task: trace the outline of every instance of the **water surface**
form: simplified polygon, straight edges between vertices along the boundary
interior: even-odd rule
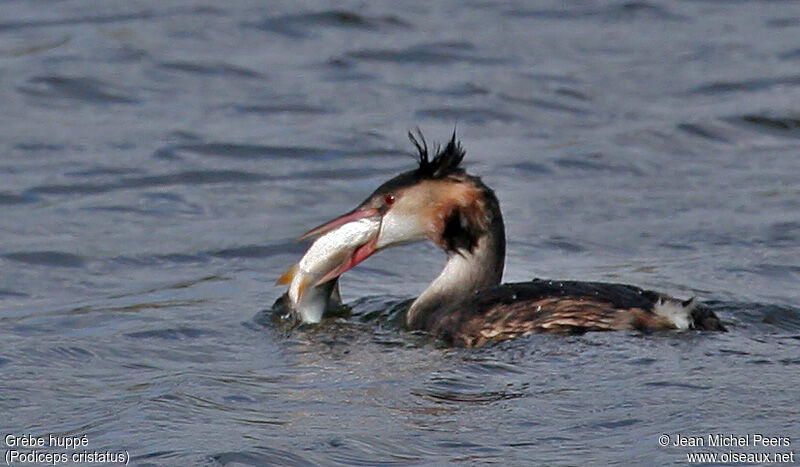
[[[383,2],[15,1],[0,4],[0,268],[0,404],[3,434],[87,435],[92,450],[129,450],[134,465],[406,465],[460,462],[471,464],[627,465],[685,463],[686,448],[659,448],[658,435],[754,434],[791,437],[797,448],[800,359],[800,5],[795,2]],[[518,281],[534,277],[627,282],[710,303],[731,331],[724,334],[591,333],[581,336],[535,336],[480,349],[451,349],[397,328],[391,307],[421,291],[442,265],[445,256],[429,244],[409,245],[375,256],[342,278],[342,292],[353,314],[317,328],[286,330],[264,312],[283,291],[271,284],[304,250],[296,235],[356,205],[382,181],[414,165],[405,133],[419,125],[434,142],[448,138],[455,124],[467,151],[466,167],[496,190],[504,211],[509,241],[505,280]]]

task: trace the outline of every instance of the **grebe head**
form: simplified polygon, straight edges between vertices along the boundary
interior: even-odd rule
[[[380,228],[372,238],[354,251],[351,257],[329,272],[320,282],[324,282],[336,277],[379,250],[404,243],[428,239],[450,253],[468,252],[475,248],[480,238],[492,228],[492,222],[502,224],[494,195],[478,178],[468,175],[459,165],[464,158],[465,152],[454,134],[445,147],[437,149],[435,155],[431,158],[427,144],[420,132],[416,137],[410,132],[409,137],[418,151],[418,167],[395,177],[381,185],[363,202],[353,210],[305,233],[302,238],[326,233],[349,222],[368,217],[380,216]],[[493,217],[496,211],[498,220]]]

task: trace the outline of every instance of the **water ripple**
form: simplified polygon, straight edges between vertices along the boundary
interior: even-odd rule
[[[237,112],[247,114],[273,115],[274,114],[301,114],[305,115],[320,114],[326,114],[335,112],[335,109],[297,104],[281,104],[259,105],[248,104],[246,105],[234,105],[233,107]]]
[[[0,289],[0,297],[29,297],[29,294],[27,294],[20,292],[14,291],[12,290]]]
[[[410,64],[439,65],[457,63],[466,63],[478,65],[491,65],[503,63],[507,59],[496,57],[489,57],[476,54],[474,45],[468,42],[438,42],[436,43],[425,43],[398,50],[392,49],[369,49],[347,52],[344,56],[360,60]]]
[[[287,242],[267,245],[250,245],[227,248],[209,252],[210,255],[222,258],[259,258],[268,257],[280,254],[302,255],[307,247],[297,242]]]
[[[123,334],[127,337],[138,339],[154,339],[177,340],[182,340],[200,338],[219,335],[219,331],[214,330],[197,328],[183,327],[178,328],[168,328],[134,332]]]
[[[104,24],[136,20],[151,19],[155,14],[150,10],[138,12],[117,14],[104,16],[100,15],[94,16],[87,16],[46,20],[28,21],[20,21],[0,23],[0,31],[55,26],[89,24]]]
[[[592,153],[581,157],[563,157],[559,158],[554,161],[555,165],[565,169],[574,170],[601,171],[613,173],[617,174],[622,173],[626,173],[634,175],[643,175],[646,173],[631,162],[626,165],[616,164],[605,161],[602,154]]]
[[[485,95],[489,94],[489,89],[468,82],[466,83],[460,83],[440,89],[405,85],[397,86],[400,88],[419,95],[433,95],[447,97],[468,97]]]
[[[309,2],[103,2],[2,2],[0,162],[0,266],[0,370],[0,404],[8,432],[88,434],[93,450],[130,449],[138,465],[354,465],[527,464],[654,465],[676,463],[678,453],[657,447],[658,432],[691,432],[714,426],[745,433],[755,420],[792,428],[800,350],[797,248],[800,244],[800,186],[797,179],[800,3],[633,0],[565,2],[359,2],[326,6]],[[293,242],[293,233],[351,208],[383,181],[414,166],[405,132],[420,124],[433,143],[446,141],[455,121],[467,152],[466,169],[495,189],[508,220],[508,281],[540,276],[633,283],[683,297],[698,295],[728,324],[729,333],[589,333],[582,336],[532,336],[477,349],[454,348],[402,325],[410,300],[432,280],[445,257],[435,246],[418,244],[378,253],[346,274],[340,282],[345,305],[321,325],[296,326],[271,314],[270,306],[286,289],[271,284],[310,244]]]
[[[32,187],[23,193],[59,195],[88,194],[98,194],[123,189],[150,187],[160,187],[176,185],[195,185],[229,183],[253,183],[274,179],[270,176],[256,173],[231,170],[198,170],[170,174],[136,177],[123,178],[114,182],[106,183],[89,183],[54,185],[43,185]]]
[[[144,10],[136,12],[130,12],[107,15],[92,15],[47,19],[8,22],[0,23],[0,31],[57,26],[68,26],[86,24],[109,24],[113,23],[137,21],[177,15],[195,14],[202,15],[221,14],[220,10],[212,7],[200,6],[187,8],[179,8],[162,11],[150,10]]]
[[[681,123],[676,126],[676,128],[688,134],[702,138],[708,141],[731,144],[732,142],[731,138],[720,129],[707,124],[699,123]]]
[[[588,114],[587,110],[582,108],[566,104],[563,104],[556,101],[546,99],[517,97],[502,93],[501,93],[497,96],[508,102],[528,105],[547,110],[553,110],[573,114]]]
[[[193,62],[164,62],[159,65],[159,67],[166,70],[193,74],[200,75],[216,75],[245,78],[264,79],[262,74],[252,70],[224,63],[217,63],[209,64]]]
[[[0,192],[0,205],[24,204],[29,203],[33,203],[39,200],[39,197],[32,193],[14,194],[15,193]]]
[[[746,125],[762,132],[780,136],[797,138],[800,137],[800,117],[794,116],[772,116],[756,114],[747,114],[745,115],[729,118],[728,121],[741,124]]]
[[[330,440],[328,444],[332,448],[331,459],[344,465],[379,466],[412,465],[422,462],[432,452],[427,452],[418,447],[390,439],[385,439],[381,435],[369,436],[338,437]]]
[[[43,76],[31,78],[27,81],[33,86],[19,87],[19,91],[30,96],[74,100],[94,104],[130,104],[140,102],[136,98],[123,94],[120,90],[115,90],[108,83],[92,77]]]
[[[695,391],[711,390],[716,389],[710,385],[699,385],[687,383],[678,382],[674,381],[656,381],[654,382],[648,382],[643,384],[646,386],[660,387],[673,388],[677,388],[690,390]]]
[[[524,120],[523,118],[512,113],[499,111],[488,108],[466,107],[446,107],[440,108],[421,109],[415,112],[416,118],[427,118],[450,121],[466,122],[476,124],[484,124],[494,122],[500,122],[507,123]]]
[[[779,86],[793,86],[800,85],[800,75],[789,75],[787,76],[755,78],[738,81],[720,81],[702,85],[695,88],[689,91],[690,94],[701,95],[714,95],[738,92],[752,92],[766,90]]]
[[[168,155],[173,157],[178,156],[183,152],[192,153],[205,156],[226,157],[237,159],[284,158],[303,158],[317,160],[322,160],[340,157],[348,153],[337,149],[294,146],[275,146],[248,144],[214,142],[210,143],[177,145],[159,150],[159,156]]]
[[[620,21],[642,19],[653,19],[675,21],[686,19],[682,16],[673,13],[664,7],[641,1],[630,1],[619,3],[614,3],[598,8],[593,6],[585,7],[573,7],[569,3],[570,8],[558,9],[514,9],[507,12],[505,16],[525,18],[534,18],[546,20],[558,20],[591,19],[597,18],[607,21]]]
[[[328,27],[334,28],[357,29],[371,31],[377,31],[401,28],[409,28],[410,25],[398,17],[393,15],[370,17],[347,10],[328,10],[330,11],[311,12],[267,18],[258,23],[245,23],[248,26],[279,34],[296,39],[309,38],[316,35],[320,28]]]
[[[9,260],[34,265],[79,268],[85,266],[86,260],[84,257],[74,254],[56,251],[27,251],[23,252],[19,252],[3,254],[2,256]]]
[[[233,465],[260,466],[269,467],[278,465],[285,466],[313,466],[317,464],[299,455],[289,451],[265,447],[258,447],[250,451],[234,451],[215,454],[211,457],[214,462],[224,466]]]
[[[487,391],[469,392],[427,389],[419,389],[410,391],[414,395],[435,400],[447,402],[466,403],[488,403],[525,397],[525,393],[502,391]]]

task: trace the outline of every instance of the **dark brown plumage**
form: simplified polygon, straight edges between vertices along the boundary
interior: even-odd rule
[[[507,339],[541,332],[562,333],[633,329],[647,331],[676,329],[675,323],[654,311],[659,306],[691,307],[688,327],[695,329],[725,331],[723,326],[713,312],[691,301],[681,302],[669,296],[625,284],[567,281],[547,281],[538,279],[530,282],[505,284],[480,291],[473,297],[441,306],[423,319],[417,326],[451,343],[469,346],[483,345],[487,342]]]

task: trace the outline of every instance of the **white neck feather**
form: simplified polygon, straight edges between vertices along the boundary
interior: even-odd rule
[[[416,328],[421,319],[427,314],[447,304],[460,301],[483,289],[500,284],[502,277],[504,261],[504,250],[491,235],[486,235],[480,238],[472,252],[461,250],[449,253],[448,261],[442,271],[420,295],[412,304],[406,315],[406,325],[410,328]]]

